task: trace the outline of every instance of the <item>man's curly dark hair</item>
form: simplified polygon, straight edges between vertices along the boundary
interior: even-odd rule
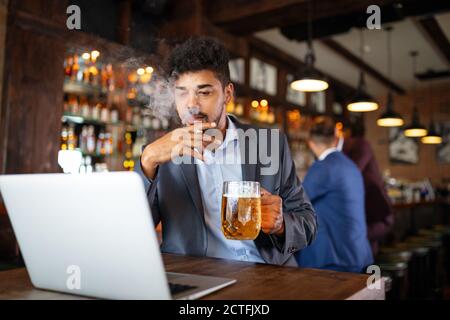
[[[222,86],[226,86],[230,81],[230,73],[228,64],[229,60],[229,55],[222,43],[211,37],[192,37],[174,48],[169,58],[169,75],[177,78],[182,74],[188,72],[192,72],[204,70],[209,70],[215,73],[216,77],[221,81]]]

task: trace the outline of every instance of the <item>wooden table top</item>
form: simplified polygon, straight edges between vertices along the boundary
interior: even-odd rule
[[[368,275],[337,272],[312,269],[305,269],[226,260],[210,258],[203,258],[163,254],[164,263],[166,267],[166,271],[225,277],[236,279],[237,283],[206,296],[202,299],[233,300],[281,300],[333,300],[356,299],[385,299],[384,282],[380,278],[381,289],[368,289],[366,285]],[[42,290],[34,288],[31,283],[25,268],[0,272],[0,299],[85,299],[84,297]]]

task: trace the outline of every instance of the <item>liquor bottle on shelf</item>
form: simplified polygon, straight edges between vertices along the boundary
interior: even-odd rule
[[[68,56],[67,58],[66,56],[64,67],[64,73],[66,78],[70,79],[72,75],[72,68],[74,63],[73,56]]]
[[[141,116],[139,107],[135,107],[133,108],[132,125],[138,127],[141,125]]]
[[[104,155],[106,154],[105,147],[105,134],[103,130],[101,130],[98,137],[97,142],[96,149],[96,153],[99,155]]]
[[[87,129],[86,147],[87,153],[92,154],[95,152],[96,148],[96,142],[94,126],[93,125],[89,125]]]
[[[90,77],[89,72],[89,67],[85,64],[84,63],[81,67],[83,76],[83,83],[85,84],[89,84]]]
[[[60,150],[67,150],[68,148],[68,131],[67,126],[63,125],[61,132],[61,139],[60,146]]]
[[[93,172],[92,162],[92,158],[90,156],[86,156],[85,159],[85,172],[88,174]]]
[[[159,118],[155,117],[153,117],[152,122],[152,129],[155,130],[160,130],[161,126],[161,122],[160,122]]]
[[[149,115],[145,115],[142,119],[142,126],[146,129],[151,129],[152,127],[152,120],[150,116]]]
[[[112,64],[107,64],[106,68],[107,78],[107,87],[109,91],[113,91],[115,87],[115,82],[113,69]]]
[[[75,131],[74,124],[70,124],[69,126],[68,133],[67,146],[68,144],[68,150],[75,150],[75,149],[77,145],[77,138],[75,134]]]
[[[89,118],[90,116],[90,109],[87,98],[85,97],[80,97],[80,101],[81,107],[80,106],[81,112],[80,110],[80,115],[85,118]]]
[[[133,108],[130,106],[128,106],[126,110],[125,117],[125,122],[128,124],[132,124],[133,114]]]
[[[91,111],[91,118],[96,121],[100,119],[101,104],[100,103],[96,103],[93,107]]]
[[[84,153],[84,154],[88,152],[87,144],[88,138],[88,128],[87,126],[83,126],[81,132],[79,140],[79,147],[82,153]]]
[[[98,76],[99,76],[99,72],[95,64],[92,64],[89,68],[89,80],[90,84],[94,86],[98,86],[99,85],[99,81]]]
[[[161,122],[162,128],[163,130],[167,130],[169,127],[169,121],[168,119],[164,117],[165,118],[162,118]]]
[[[142,151],[143,145],[144,147],[146,143],[145,134],[144,130],[141,129],[137,131],[137,134],[136,139],[132,148],[132,157],[135,158],[140,157]]]
[[[100,114],[100,121],[104,122],[106,123],[110,121],[110,112],[106,105],[102,104],[101,103]]]
[[[70,96],[69,98],[68,107],[69,113],[76,115],[80,114],[79,113],[79,105],[78,100],[76,96]]]
[[[75,55],[73,57],[73,63],[71,73],[71,80],[74,81],[79,81],[81,80],[80,77],[82,78],[82,73],[80,74],[80,66],[78,62],[78,57],[79,56]]]
[[[113,145],[112,136],[110,132],[106,132],[104,138],[104,145],[105,155],[111,155],[113,152]]]
[[[134,170],[134,160],[132,159],[133,155],[132,136],[130,132],[126,132],[125,135],[125,159],[123,162],[123,167],[125,170],[132,171]]]
[[[81,163],[79,169],[79,173],[82,174],[86,174],[86,160],[84,156],[81,160]]]
[[[110,122],[113,123],[118,123],[119,121],[119,112],[118,108],[114,105],[113,105],[110,111]]]

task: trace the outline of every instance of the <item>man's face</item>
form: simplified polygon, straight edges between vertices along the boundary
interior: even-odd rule
[[[215,122],[219,125],[221,119],[225,119],[225,106],[231,99],[233,92],[233,85],[229,84],[223,88],[222,84],[212,71],[206,70],[201,71],[182,73],[175,82],[175,102],[178,114],[184,126],[193,124],[198,121],[205,122]]]

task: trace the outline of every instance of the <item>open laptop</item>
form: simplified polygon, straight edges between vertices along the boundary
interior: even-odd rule
[[[100,298],[117,299],[195,299],[232,284],[236,280],[221,278],[187,274],[165,273],[161,255],[142,179],[136,172],[115,172],[84,175],[54,174],[40,174],[6,175],[0,176],[0,189],[33,286],[38,288]]]

